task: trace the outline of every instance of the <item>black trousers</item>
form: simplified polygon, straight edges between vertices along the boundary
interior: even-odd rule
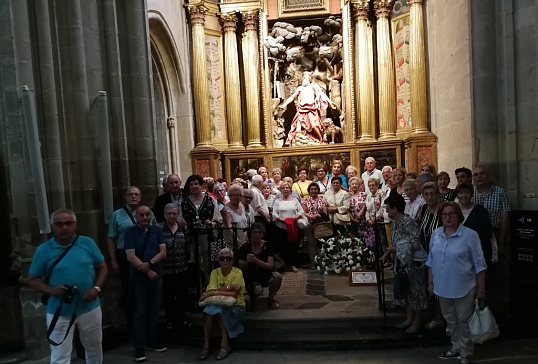
[[[128,262],[125,250],[121,249],[116,249],[116,257],[119,267],[122,286],[122,293],[121,302],[123,306],[127,324],[127,329],[130,333],[132,329],[133,319],[133,310],[132,295],[130,277],[130,263]]]
[[[282,256],[282,258],[286,264],[289,269],[293,266],[297,267],[298,261],[299,239],[293,241],[289,241],[287,231],[288,230],[277,227],[275,227],[274,232],[276,245]]]
[[[185,314],[186,302],[188,297],[189,275],[188,270],[174,274],[163,274],[163,296],[167,321],[168,323],[172,323],[175,325],[179,325],[185,321]]]

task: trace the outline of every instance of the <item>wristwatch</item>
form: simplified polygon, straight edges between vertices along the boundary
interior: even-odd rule
[[[100,293],[101,292],[101,288],[98,286],[94,286],[93,288],[98,292]]]

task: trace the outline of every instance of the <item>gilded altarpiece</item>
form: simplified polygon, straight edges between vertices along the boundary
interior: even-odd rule
[[[221,34],[217,34],[215,21],[209,30],[206,22],[206,46],[211,118],[211,139],[216,151],[223,157],[223,169],[227,179],[242,176],[246,168],[264,165],[269,168],[285,166],[291,177],[300,163],[309,167],[321,161],[329,166],[335,158],[362,169],[366,156],[375,156],[388,165],[417,168],[420,147],[420,159],[436,164],[435,136],[429,132],[427,119],[426,88],[422,86],[425,76],[422,0],[222,0],[218,5],[219,11],[214,13],[221,23]],[[415,126],[412,105],[416,107],[418,121]],[[227,53],[238,62],[226,62]],[[404,156],[412,158],[408,166]],[[427,147],[432,153],[424,153]]]

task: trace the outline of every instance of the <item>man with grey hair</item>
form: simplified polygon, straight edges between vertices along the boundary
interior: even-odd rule
[[[46,318],[50,333],[49,339],[51,352],[50,363],[70,363],[71,356],[74,325],[77,326],[82,343],[85,348],[86,363],[99,364],[103,363],[102,340],[102,313],[100,305],[99,294],[104,283],[108,272],[104,257],[94,240],[89,237],[76,234],[76,216],[71,210],[61,209],[54,212],[51,216],[51,223],[54,236],[39,246],[33,257],[28,278],[28,285],[37,291],[49,296],[46,306],[47,314]],[[68,296],[74,296],[71,300]]]
[[[390,189],[389,183],[386,182],[392,177],[392,167],[387,165],[388,166],[384,166],[381,171],[382,172],[382,176],[385,182],[382,187],[383,192],[384,190],[387,197],[390,192],[391,187]]]
[[[252,178],[252,185],[251,189],[253,193],[253,198],[250,206],[254,209],[254,213],[255,221],[261,223],[266,224],[270,222],[269,213],[269,209],[266,201],[261,190],[263,182],[263,177],[260,175],[254,175]]]
[[[162,178],[162,185],[161,185],[163,193],[165,193],[169,192],[168,180],[168,176],[166,176]]]
[[[156,198],[154,212],[157,223],[161,223],[165,221],[164,212],[164,208],[167,204],[171,203],[175,203],[179,206],[181,205],[182,199],[181,178],[175,173],[168,175],[167,180],[168,187],[168,191]]]
[[[420,195],[422,195],[422,187],[425,183],[430,182],[434,182],[434,178],[432,174],[428,172],[423,172],[418,175],[416,180],[417,182],[417,193]]]
[[[255,169],[250,169],[246,171],[247,182],[248,188],[251,188],[252,184],[251,183],[252,177],[258,174],[257,170]]]
[[[362,175],[362,178],[366,186],[370,178],[377,178],[379,188],[382,188],[385,182],[383,178],[382,172],[376,168],[376,160],[372,157],[367,157],[365,160],[365,171]],[[371,195],[370,189],[366,188],[366,194]]]

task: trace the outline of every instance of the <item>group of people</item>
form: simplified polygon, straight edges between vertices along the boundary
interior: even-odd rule
[[[296,180],[283,176],[280,168],[274,168],[270,176],[267,167],[249,170],[247,180],[235,179],[228,187],[226,181],[193,175],[188,178],[183,189],[179,175],[171,174],[163,180],[163,194],[156,199],[153,209],[143,204],[141,190],[131,185],[125,193],[125,205],[111,215],[108,233],[110,268],[120,274],[125,312],[135,351],[135,361],[146,360],[145,350],[165,351],[166,347],[157,340],[156,327],[157,315],[163,298],[168,328],[192,326],[185,315],[189,283],[192,279],[192,268],[198,254],[206,289],[200,300],[209,302],[204,309],[205,344],[199,359],[208,358],[211,329],[216,321],[223,337],[217,359],[224,359],[230,351],[228,338],[234,338],[244,330],[241,324],[248,301],[253,309],[264,287],[268,287],[268,306],[274,310],[280,307],[275,295],[281,287],[283,267],[290,272],[298,272],[298,250],[306,237],[312,268],[319,248],[314,228],[319,222],[331,223],[335,234],[353,233],[382,242],[385,252],[381,261],[392,266],[395,273],[394,303],[407,307],[407,319],[398,326],[413,334],[421,328],[420,313],[429,305],[429,296],[435,295],[435,318],[425,326],[431,328],[447,324],[452,337],[453,347],[439,357],[461,357],[461,363],[469,363],[473,352],[467,321],[471,313],[473,299],[498,294],[491,281],[502,274],[500,262],[504,261],[510,203],[503,189],[492,184],[486,167],[460,168],[454,171],[459,184],[455,190],[449,188],[450,178],[447,172],[436,173],[433,165],[424,165],[418,175],[409,174],[402,168],[392,169],[389,165],[377,170],[374,158],[365,159],[364,174],[352,166],[344,167],[341,161],[334,160],[328,169],[322,162],[315,167],[316,178],[309,180],[307,167],[298,167]],[[37,250],[30,270],[29,285],[51,296],[47,308],[47,319],[50,324],[58,307],[69,307],[51,332],[51,338],[59,340],[69,324],[69,314],[76,313],[82,342],[86,348],[87,363],[102,362],[100,327],[101,316],[98,298],[108,270],[102,254],[90,238],[76,236],[76,215],[68,209],[54,212],[51,219],[55,236]],[[197,227],[218,226],[237,229],[237,240],[233,243],[231,234],[224,233],[224,244],[198,235],[199,252],[195,251],[194,237]],[[52,347],[52,363],[69,362],[72,340],[68,337],[66,343]],[[81,293],[74,306],[63,301],[68,285],[76,286]],[[215,297],[234,302],[230,305],[215,304]]]

